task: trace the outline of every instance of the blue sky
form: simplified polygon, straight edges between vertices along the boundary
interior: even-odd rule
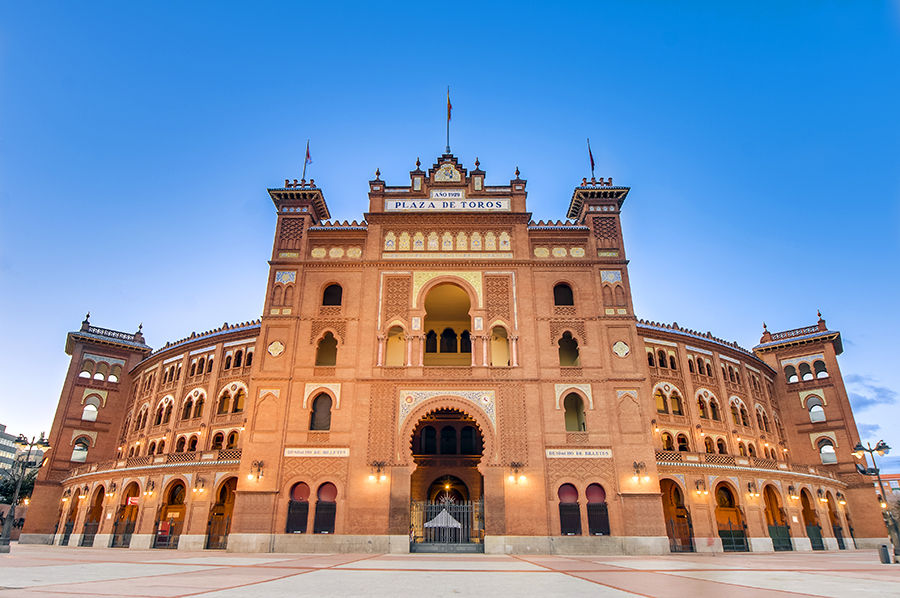
[[[94,324],[131,331],[141,322],[152,346],[228,322],[250,320],[261,313],[275,215],[264,188],[298,176],[308,137],[314,162],[310,169],[337,219],[359,219],[366,206],[367,183],[378,166],[389,183],[405,183],[418,155],[427,165],[444,150],[444,89],[451,84],[454,108],[451,146],[468,167],[478,156],[491,184],[503,184],[520,167],[535,219],[563,218],[573,186],[589,173],[584,139],[590,136],[599,174],[632,188],[623,216],[635,305],[640,316],[711,332],[750,347],[758,342],[763,319],[773,331],[812,324],[818,307],[832,328],[843,332],[845,352],[840,361],[864,439],[884,438],[900,451],[897,351],[900,238],[900,118],[900,9],[896,3],[814,2],[732,4],[651,2],[534,4],[346,4],[330,9],[290,3],[5,3],[0,9],[0,330],[0,374],[7,385],[0,399],[0,420],[14,432],[48,429],[67,365],[63,339],[91,309]],[[900,457],[885,467],[900,472]]]

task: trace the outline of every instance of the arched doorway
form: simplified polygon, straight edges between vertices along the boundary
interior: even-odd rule
[[[834,498],[831,492],[827,492],[826,497],[827,498],[828,514],[834,535],[838,545],[838,548],[842,550],[846,549],[843,534],[843,530],[840,519],[836,509]]]
[[[458,285],[450,283],[441,283],[430,289],[424,300],[425,315],[424,324],[426,339],[423,361],[424,366],[472,366],[471,323],[470,313],[471,303],[468,293]]]
[[[102,485],[96,491],[94,497],[86,514],[81,540],[79,545],[83,547],[92,547],[99,527],[102,515],[105,492]]]
[[[605,489],[599,483],[592,483],[587,486],[585,493],[587,501],[587,517],[588,521],[589,535],[610,535],[610,530],[608,508]]]
[[[132,535],[134,530],[137,517],[139,500],[139,488],[137,482],[130,482],[122,493],[122,499],[116,513],[110,547],[116,547],[125,548],[129,547]]]
[[[790,529],[784,509],[780,505],[780,501],[776,490],[771,484],[765,486],[763,493],[765,508],[765,516],[770,537],[773,542],[773,549],[776,551],[788,551],[793,550],[790,533]]]
[[[441,408],[428,413],[419,420],[412,433],[411,446],[416,467],[410,478],[411,515],[410,524],[410,550],[414,552],[483,552],[483,478],[477,467],[484,451],[484,441],[477,423],[473,418],[459,409]]]
[[[749,545],[746,532],[746,526],[742,511],[737,503],[735,490],[728,484],[722,481],[716,488],[715,496],[716,504],[715,514],[719,535],[722,541],[723,551],[749,551]]]
[[[77,516],[78,509],[82,500],[83,492],[82,488],[76,488],[72,490],[70,498],[70,506],[63,528],[63,532],[59,546],[68,546]]]
[[[289,496],[288,511],[286,523],[285,533],[306,533],[308,524],[310,488],[308,484],[304,482],[297,482],[291,488]]]
[[[677,483],[669,479],[661,479],[660,485],[666,529],[671,552],[695,552],[691,517],[688,509],[684,503],[684,494]]]
[[[186,486],[182,481],[173,481],[163,494],[163,502],[158,511],[154,529],[154,537],[153,548],[162,548],[173,549],[177,548],[178,540],[184,524],[185,512]]]
[[[822,537],[818,516],[813,505],[814,503],[808,490],[804,489],[801,493],[801,501],[802,515],[808,538],[810,539],[811,545],[813,550],[825,550],[824,543]]]
[[[221,485],[216,495],[216,501],[211,505],[208,521],[205,548],[210,549],[226,549],[227,540],[234,507],[237,478],[231,477]]]

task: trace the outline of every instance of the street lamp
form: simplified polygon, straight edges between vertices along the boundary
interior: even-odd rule
[[[13,463],[13,474],[16,479],[16,485],[8,513],[4,521],[0,535],[0,553],[9,553],[10,536],[15,515],[15,509],[21,487],[27,472],[31,454],[33,447],[39,447],[45,451],[50,448],[49,442],[41,432],[40,437],[32,437],[30,441],[25,436],[20,434],[15,442],[17,447],[23,450],[27,449],[25,457],[21,462],[21,470],[17,473],[15,470],[20,458]]]
[[[869,453],[872,460],[873,467],[864,467],[860,464],[856,464],[856,471],[862,475],[877,477],[880,490],[879,500],[882,508],[882,512],[889,534],[894,545],[894,555],[900,555],[900,531],[892,513],[887,507],[886,500],[887,494],[880,475],[880,470],[877,466],[875,459],[875,455],[884,456],[890,452],[891,447],[882,440],[879,440],[873,448],[868,441],[865,446],[860,442],[858,442],[851,453],[858,459],[863,458],[865,453]]]

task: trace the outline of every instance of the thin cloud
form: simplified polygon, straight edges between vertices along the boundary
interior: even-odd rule
[[[860,438],[865,439],[873,438],[877,433],[880,429],[880,426],[876,424],[861,423],[857,423],[858,433],[859,431]]]
[[[892,404],[896,403],[898,398],[898,393],[894,390],[887,387],[878,385],[877,380],[870,376],[865,376],[856,374],[852,374],[844,377],[844,381],[848,388],[848,393],[852,407],[856,410],[861,410],[875,405]]]

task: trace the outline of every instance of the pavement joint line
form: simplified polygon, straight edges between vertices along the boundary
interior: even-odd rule
[[[638,592],[613,585],[572,573],[555,569],[538,563],[534,563],[525,558],[514,555],[509,555],[514,558],[535,565],[543,567],[549,572],[557,573],[585,581],[598,585],[625,592],[634,595],[641,596],[644,598],[656,598],[652,595]]]
[[[669,570],[667,571],[657,571],[657,573],[683,579],[698,581],[704,581],[729,586],[746,588],[758,592],[775,592],[797,596],[822,598],[823,594],[811,594],[782,589],[775,590],[728,581],[714,580],[699,580],[696,578],[676,575],[682,570],[676,571]],[[754,570],[725,570],[716,569],[712,570],[693,570],[696,571],[750,571],[756,572],[763,571],[777,571],[764,569]],[[818,573],[827,573],[819,570]]]

